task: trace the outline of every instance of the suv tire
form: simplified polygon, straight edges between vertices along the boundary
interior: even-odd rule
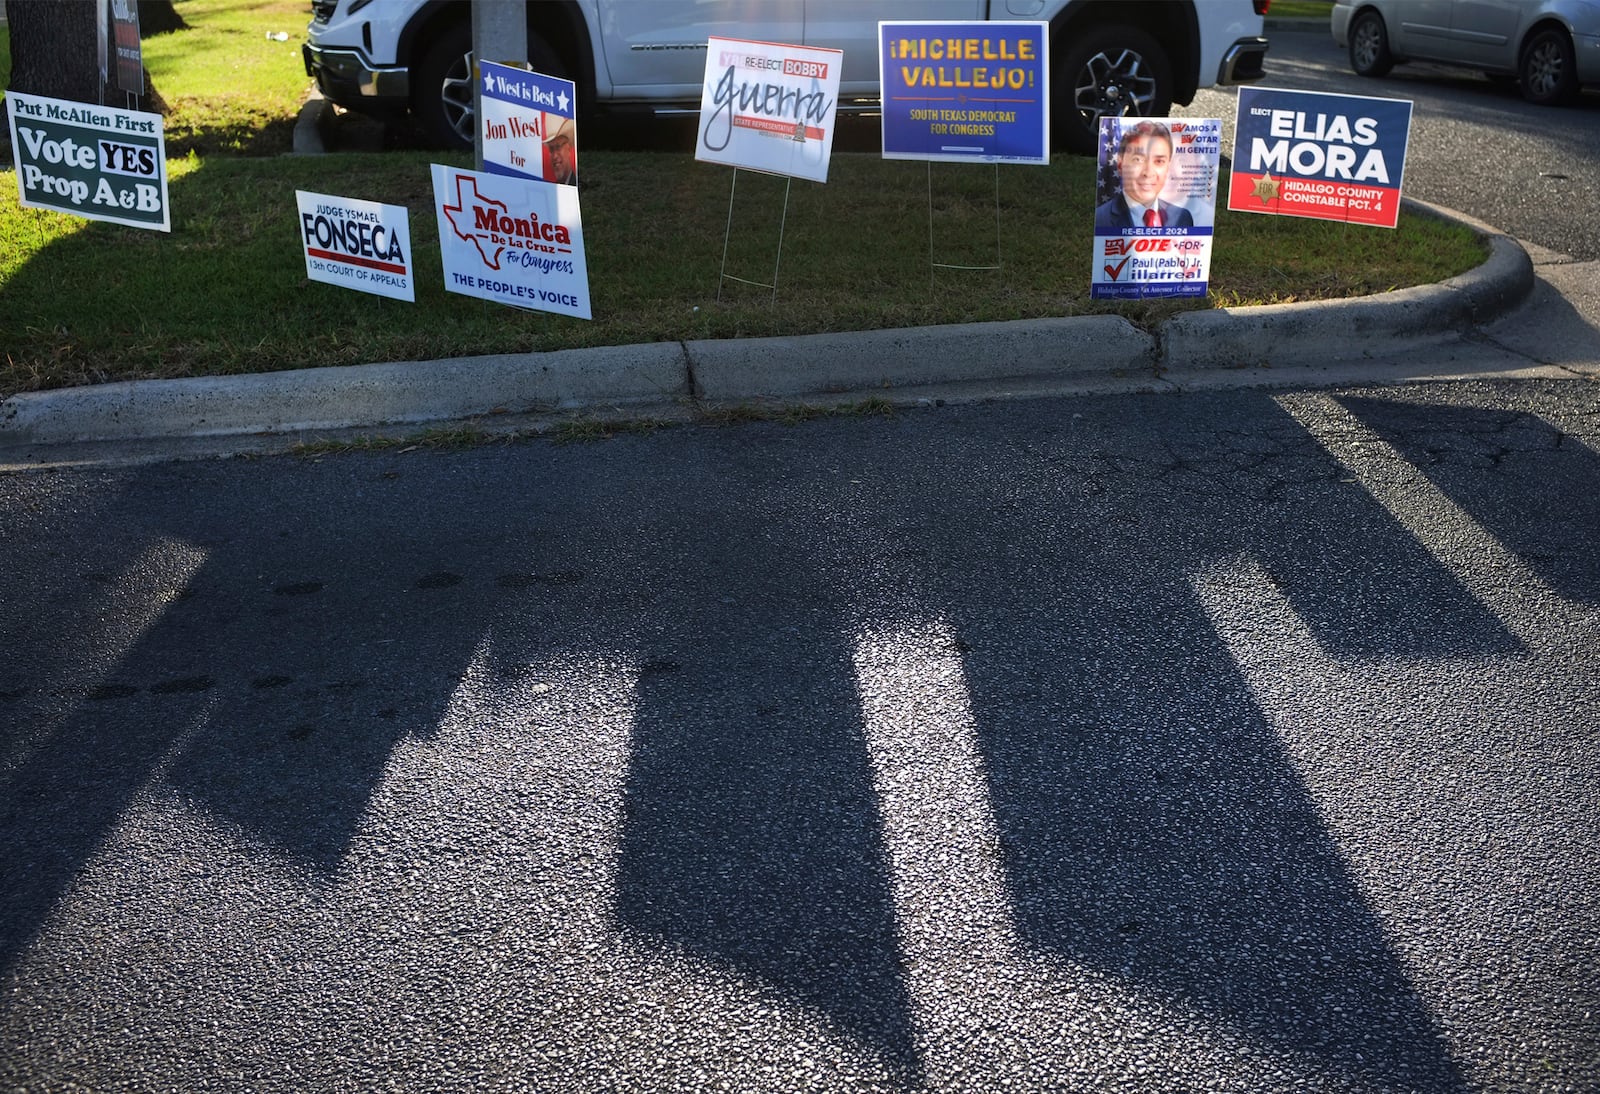
[[[1387,75],[1392,69],[1395,62],[1389,47],[1386,28],[1382,18],[1377,12],[1368,10],[1358,14],[1349,29],[1349,59],[1353,71],[1360,76],[1377,78]]]
[[[1171,66],[1164,48],[1150,34],[1132,25],[1114,24],[1095,28],[1073,39],[1057,60],[1052,75],[1055,96],[1052,107],[1054,137],[1059,150],[1094,155],[1099,137],[1099,123],[1101,116],[1165,116],[1170,113],[1173,97]]]
[[[1524,46],[1519,59],[1519,80],[1524,98],[1539,105],[1559,105],[1571,102],[1577,95],[1579,88],[1576,73],[1576,59],[1572,43],[1563,30],[1548,27],[1535,33]]]
[[[437,147],[456,150],[472,148],[475,126],[473,62],[470,25],[456,24],[448,29],[427,51],[417,68],[413,94],[413,111],[427,140]]]
[[[458,150],[470,150],[473,146],[477,122],[474,101],[475,81],[470,23],[456,23],[448,28],[425,54],[417,67],[413,90],[413,111],[428,141],[437,147]],[[536,34],[530,31],[528,39],[528,55],[531,67],[541,74],[567,78],[567,70],[555,52]]]

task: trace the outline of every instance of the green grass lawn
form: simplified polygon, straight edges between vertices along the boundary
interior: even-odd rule
[[[296,52],[305,21],[304,3],[179,0],[178,9],[191,28],[147,40],[144,57],[167,109],[172,233],[149,232],[19,207],[14,197],[0,199],[0,394],[119,379],[227,373],[667,340],[790,334],[1111,312],[1150,323],[1183,308],[1343,297],[1438,280],[1474,266],[1485,253],[1470,232],[1426,217],[1404,216],[1397,231],[1219,211],[1209,299],[1186,303],[1109,304],[1089,301],[1094,164],[1076,157],[998,171],[998,272],[959,272],[930,269],[930,179],[935,261],[989,265],[997,252],[995,169],[882,160],[877,154],[835,154],[827,185],[795,181],[785,214],[782,180],[740,172],[727,272],[759,282],[771,279],[780,216],[787,219],[776,295],[730,282],[717,300],[732,172],[680,153],[584,149],[582,208],[595,320],[588,322],[491,304],[444,291],[428,164],[463,160],[416,152],[308,157],[253,155],[281,145],[308,85]],[[416,303],[399,302],[308,281],[296,223],[295,189],[383,201],[410,209]],[[268,42],[266,31],[289,30],[288,43]],[[16,194],[15,178],[4,172],[0,193]]]
[[[1333,5],[1332,0],[1272,0],[1268,14],[1273,17],[1294,18],[1310,18],[1326,20],[1330,17],[1330,10]]]

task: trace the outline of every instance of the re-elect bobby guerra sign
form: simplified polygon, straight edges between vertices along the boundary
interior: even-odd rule
[[[1394,228],[1397,223],[1412,107],[1409,101],[1331,94],[1244,87],[1239,92],[1228,206],[1229,210],[1314,218]]]
[[[829,167],[837,107],[842,51],[710,36],[702,96],[696,160],[825,183]]]

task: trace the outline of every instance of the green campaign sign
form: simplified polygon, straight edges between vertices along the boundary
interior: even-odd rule
[[[163,128],[160,115],[9,92],[6,97],[21,205],[131,226],[170,231]]]

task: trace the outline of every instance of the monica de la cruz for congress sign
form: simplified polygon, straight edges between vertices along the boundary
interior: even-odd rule
[[[1410,101],[1261,88],[1242,87],[1239,92],[1228,206],[1229,210],[1297,216],[1395,228],[1397,223],[1412,110]]]
[[[836,118],[842,51],[728,38],[709,37],[696,150],[696,160],[826,183]]]
[[[8,92],[6,98],[21,205],[131,226],[171,231],[161,115]]]
[[[517,307],[552,312],[587,319],[592,318],[577,187],[473,171],[433,164],[432,175],[445,286],[450,291]]]
[[[1043,164],[1049,163],[1048,24],[1041,22],[887,22],[879,22],[879,64],[883,106],[882,154],[885,159]]]
[[[414,301],[409,234],[409,213],[405,207],[296,190],[296,195],[308,279],[407,301]]]

